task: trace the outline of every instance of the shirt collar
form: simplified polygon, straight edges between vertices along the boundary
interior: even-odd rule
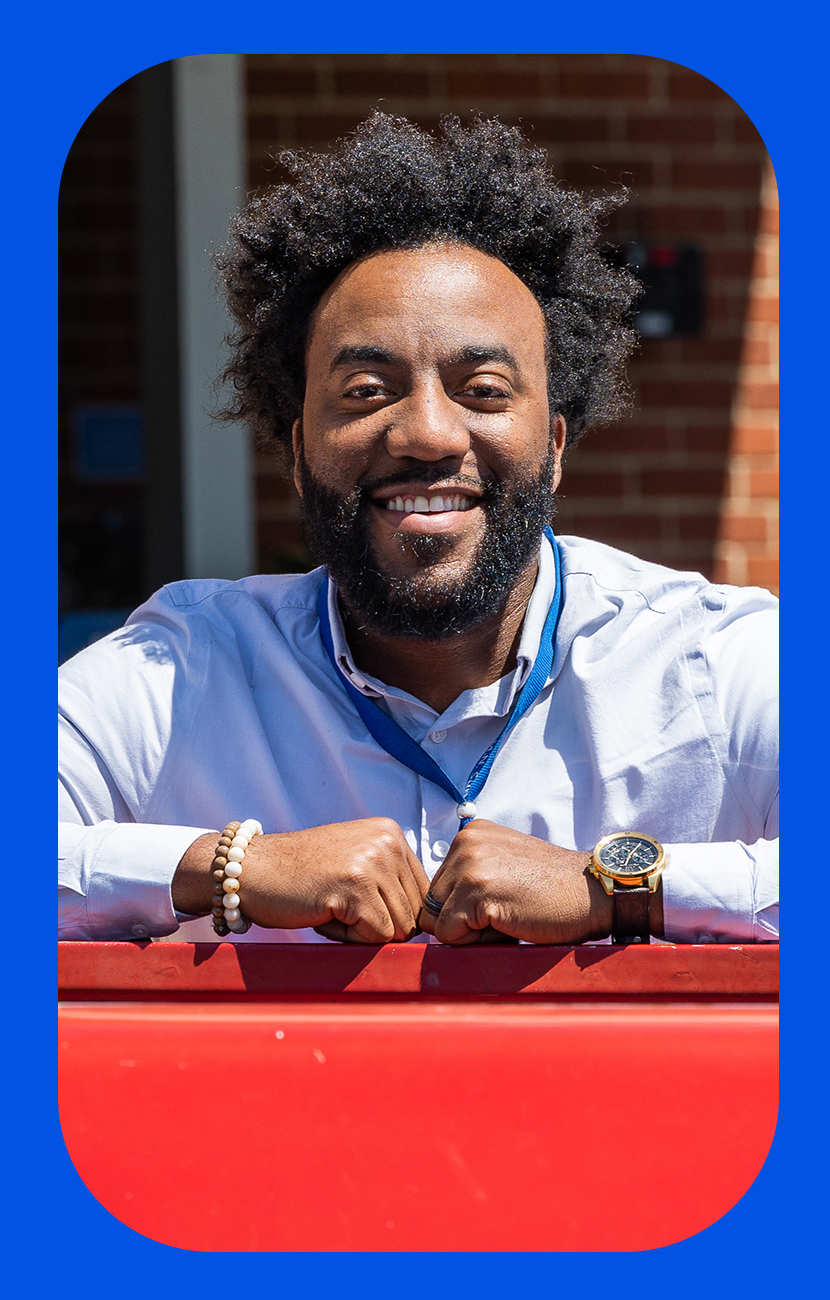
[[[538,652],[543,628],[555,591],[556,576],[554,559],[550,543],[543,538],[539,552],[537,577],[526,612],[517,651],[517,665],[513,672],[500,680],[494,687],[508,685],[507,690],[499,689],[499,713],[507,713],[528,677]],[[387,697],[413,701],[414,697],[398,688],[388,686],[380,680],[360,671],[355,664],[347,642],[338,602],[336,584],[329,578],[328,589],[328,611],[333,646],[337,664],[354,687],[369,698]]]

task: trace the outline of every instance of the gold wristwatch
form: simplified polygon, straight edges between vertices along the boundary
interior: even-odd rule
[[[668,862],[662,845],[653,837],[640,833],[627,831],[612,833],[602,838],[594,848],[589,867],[590,872],[599,880],[605,890],[614,900],[612,943],[650,943],[649,903]]]

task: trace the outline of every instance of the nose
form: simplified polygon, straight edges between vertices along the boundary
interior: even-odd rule
[[[449,397],[440,381],[417,384],[411,392],[395,404],[385,435],[385,443],[388,453],[395,458],[427,461],[462,460],[470,448],[470,433],[465,417],[466,411]]]

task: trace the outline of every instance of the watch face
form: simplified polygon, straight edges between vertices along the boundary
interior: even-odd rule
[[[648,838],[634,834],[624,834],[615,837],[600,849],[597,856],[602,865],[617,876],[641,876],[648,873],[658,861],[660,854],[658,846]]]

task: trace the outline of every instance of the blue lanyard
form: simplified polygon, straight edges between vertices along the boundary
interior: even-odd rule
[[[463,793],[433,758],[375,703],[356,689],[345,675],[336,660],[328,614],[328,576],[322,582],[318,603],[321,636],[328,656],[341,682],[370,734],[385,751],[419,775],[442,788],[455,802],[462,827],[476,816],[475,800],[483,789],[497,754],[510,733],[538,696],[548,680],[554,657],[556,632],[562,605],[561,563],[559,550],[551,528],[545,528],[545,534],[553,549],[556,579],[554,595],[542,631],[539,650],[531,671],[502,731],[474,766]]]

